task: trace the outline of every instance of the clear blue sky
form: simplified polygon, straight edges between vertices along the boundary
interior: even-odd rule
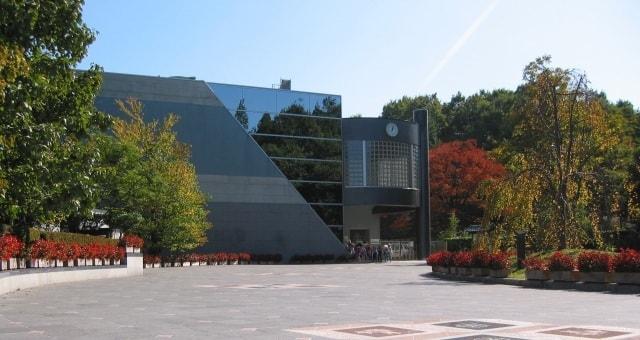
[[[612,100],[625,99],[640,107],[640,1],[516,1],[470,0],[440,1],[356,1],[340,0],[310,1],[216,1],[202,0],[176,1],[86,0],[84,19],[91,28],[100,32],[81,68],[93,63],[103,66],[106,71],[160,76],[183,75],[209,81],[271,87],[282,78],[292,78],[293,89],[338,94],[342,95],[344,117],[357,113],[367,116],[377,116],[387,101],[409,95],[436,93],[444,101],[457,92],[469,95],[481,89],[514,88],[521,83],[523,67],[538,56],[551,54],[555,65],[586,71],[594,89],[604,90]]]

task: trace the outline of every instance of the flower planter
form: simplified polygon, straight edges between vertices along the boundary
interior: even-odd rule
[[[181,264],[182,267],[186,267],[191,266],[191,263],[187,261],[183,261]]]
[[[487,268],[479,268],[473,267],[475,268],[471,268],[471,270],[472,276],[479,277],[484,277],[489,276],[490,272],[491,271]]]
[[[73,261],[75,261],[75,266],[81,267],[82,266],[86,266],[86,261],[87,263],[86,259],[80,258],[77,259]]]
[[[189,265],[194,266],[200,266],[200,262],[191,262],[191,264]]]
[[[510,272],[510,270],[508,269],[497,269],[499,270],[494,269],[490,269],[489,274],[491,277],[496,278],[505,278],[509,276]]]
[[[103,264],[103,260],[101,259],[93,259],[93,266],[102,266]]]
[[[235,261],[229,261],[229,264],[232,265],[237,265],[238,264],[238,260],[233,260]]]
[[[550,279],[550,275],[549,271],[537,270],[526,270],[525,275],[527,280],[531,280],[546,281]]]
[[[613,278],[616,283],[621,284],[633,284],[640,285],[640,272],[615,272],[617,273],[613,273]]]
[[[129,253],[140,253],[141,249],[136,247],[134,247],[126,246],[125,249],[126,247],[126,252]]]
[[[581,280],[582,282],[597,283],[608,283],[613,281],[611,275],[612,277],[611,273],[605,272],[580,272]]]
[[[153,264],[147,263],[145,265],[144,263],[144,267],[145,269],[149,268],[153,268]]]
[[[228,263],[225,261],[219,261],[218,260],[217,265],[225,265]]]
[[[457,267],[457,275],[460,276],[471,276],[472,274],[472,270],[471,268],[463,267]]]
[[[556,281],[571,282],[575,282],[580,281],[580,272],[576,271],[550,271],[550,276],[551,280]]]
[[[63,266],[66,267],[74,267],[75,265],[75,261],[73,260],[66,260],[68,261],[63,261]]]
[[[28,267],[31,268],[39,268],[40,264],[40,260],[38,259],[29,259],[27,263]]]
[[[162,265],[162,267],[172,267],[172,263],[168,262],[163,262]]]
[[[445,268],[440,266],[432,266],[432,272],[439,273],[445,273]]]
[[[207,262],[205,261],[200,261],[199,264],[201,266],[206,266],[207,264]]]
[[[10,268],[10,262],[11,261],[2,259],[1,261],[0,259],[0,271],[2,271],[9,270]]]

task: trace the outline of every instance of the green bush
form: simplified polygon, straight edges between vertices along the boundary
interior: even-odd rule
[[[471,238],[452,238],[446,240],[447,244],[447,251],[453,252],[457,251],[470,250],[472,247],[473,243],[473,239]]]
[[[119,240],[111,239],[104,237],[85,234],[62,232],[55,232],[43,231],[33,228],[29,230],[31,243],[39,239],[44,239],[54,241],[58,241],[68,243],[74,243],[82,245],[90,244],[94,243],[99,244],[103,244],[117,246]]]

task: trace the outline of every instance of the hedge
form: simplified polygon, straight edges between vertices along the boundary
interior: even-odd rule
[[[104,237],[85,234],[62,232],[52,232],[39,230],[34,228],[29,229],[30,242],[34,242],[39,239],[63,242],[68,243],[75,243],[81,245],[87,245],[93,243],[103,245],[110,245],[117,246],[119,241],[119,240]]]

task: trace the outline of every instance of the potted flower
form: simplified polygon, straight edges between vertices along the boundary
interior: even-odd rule
[[[574,282],[579,281],[579,272],[575,271],[576,264],[573,258],[559,251],[555,251],[548,259],[547,266],[550,272],[550,278],[555,281],[561,281]]]
[[[87,265],[97,266],[101,266],[103,264],[102,257],[102,250],[99,244],[92,243],[86,246],[86,250],[90,263],[87,263]]]
[[[453,263],[456,268],[456,274],[463,276],[469,276],[473,273],[471,271],[472,257],[471,252],[467,251],[461,251],[453,254]]]
[[[29,259],[28,266],[31,268],[41,268],[48,267],[48,262],[45,258],[49,241],[40,239],[34,242],[29,250]]]
[[[583,282],[607,283],[612,280],[610,273],[613,269],[613,258],[608,253],[595,251],[583,251],[578,255],[577,262],[577,267],[581,274],[581,278]]]
[[[237,265],[239,260],[239,257],[237,253],[229,253],[228,256],[228,263],[231,265]]]
[[[451,263],[451,253],[444,251],[439,251],[441,252],[436,252],[428,256],[426,259],[427,264],[431,266],[433,272],[442,273],[449,273],[449,267]]]
[[[496,278],[506,278],[510,273],[510,263],[509,254],[506,252],[495,252],[491,254],[490,258],[489,269],[490,267],[489,276]]]
[[[238,254],[240,263],[243,264],[249,264],[251,260],[251,255],[248,253],[243,252]]]
[[[482,250],[476,250],[471,253],[471,271],[473,276],[481,277],[489,275],[491,256],[491,254],[486,251]]]
[[[17,257],[23,249],[23,244],[16,236],[7,234],[0,237],[0,270],[16,269],[19,267]]]
[[[140,253],[140,251],[144,243],[144,240],[140,237],[136,235],[132,234],[127,234],[122,237],[122,242],[126,248],[126,252],[129,253]]]
[[[220,265],[226,265],[228,260],[228,257],[226,253],[224,253],[220,252],[222,253],[217,253],[217,264]]]
[[[615,257],[613,262],[614,276],[615,282],[619,284],[635,284],[640,285],[640,252],[630,249],[622,249]]]
[[[525,268],[525,276],[527,280],[537,280],[544,281],[549,280],[550,277],[548,269],[547,262],[539,257],[529,257],[524,260],[523,264]]]
[[[199,266],[200,264],[200,258],[198,254],[192,253],[188,255],[187,254],[186,258],[188,262],[189,262],[191,266]]]
[[[159,267],[161,260],[159,256],[149,255],[145,254],[143,257],[144,268],[154,268]]]

